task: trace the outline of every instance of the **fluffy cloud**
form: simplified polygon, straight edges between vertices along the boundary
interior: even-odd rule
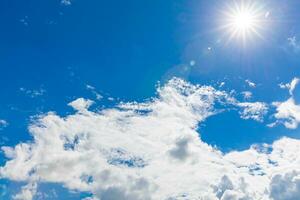
[[[286,84],[282,84],[278,85],[282,88],[284,88],[288,89],[291,96],[289,99],[283,102],[273,102],[273,106],[277,107],[276,108],[276,112],[274,115],[277,120],[275,123],[271,124],[271,126],[278,123],[283,123],[285,127],[291,129],[295,129],[297,128],[299,123],[300,123],[300,105],[299,105],[295,102],[294,95],[294,91],[296,87],[300,80],[299,78],[294,78],[291,82],[291,83]]]
[[[296,171],[292,171],[284,174],[279,174],[274,176],[271,181],[270,188],[270,196],[277,200],[295,200],[299,199],[300,195],[300,173]]]
[[[292,97],[287,100],[288,101],[282,102],[274,102],[273,104],[276,108],[277,113],[274,115],[277,120],[277,123],[283,123],[285,127],[291,129],[295,129],[297,128],[299,123],[300,123],[300,105],[297,105],[293,97]]]
[[[27,185],[23,186],[21,192],[14,196],[13,197],[14,200],[31,200],[34,196],[36,194],[37,188],[37,184],[35,183],[28,183]]]
[[[75,100],[68,104],[70,106],[74,109],[78,111],[79,112],[86,112],[87,110],[94,102],[90,100],[87,100],[83,98],[79,98]]]
[[[14,198],[25,199],[31,199],[37,191],[38,182],[59,183],[70,190],[94,194],[87,199],[100,200],[114,199],[119,200],[136,200],[159,199],[178,200],[189,199],[224,200],[291,199],[299,192],[297,179],[297,175],[285,175],[299,168],[300,158],[297,153],[300,149],[300,141],[284,138],[271,145],[255,145],[245,151],[236,151],[224,154],[202,141],[197,130],[198,123],[203,123],[206,118],[219,112],[216,108],[241,109],[242,118],[260,119],[261,110],[267,109],[261,103],[240,102],[224,91],[220,91],[208,86],[193,85],[179,79],[172,79],[165,86],[158,88],[158,96],[144,103],[122,103],[116,107],[95,112],[87,109],[94,102],[81,98],[68,104],[78,111],[64,118],[52,112],[47,113],[30,125],[29,130],[33,137],[33,142],[20,143],[14,147],[1,147],[9,160],[0,169],[0,177],[15,181],[20,181],[29,183]],[[280,189],[287,192],[278,197],[276,195]],[[292,189],[285,187],[284,183],[291,184]],[[289,191],[293,192],[293,197]]]

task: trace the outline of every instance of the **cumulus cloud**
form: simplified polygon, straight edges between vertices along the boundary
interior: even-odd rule
[[[299,123],[300,123],[300,105],[297,105],[293,97],[292,97],[287,100],[288,101],[280,102],[274,102],[273,104],[276,108],[275,118],[277,119],[277,123],[283,123],[285,127],[291,129],[295,129],[297,128]]]
[[[273,116],[278,120],[270,125],[271,127],[279,123],[283,123],[285,127],[291,129],[295,129],[297,128],[299,123],[300,123],[300,105],[297,104],[294,98],[294,91],[296,87],[300,80],[299,78],[294,78],[290,83],[284,84],[280,84],[279,86],[284,89],[288,89],[291,96],[288,100],[281,102],[273,102],[273,106],[277,107],[276,108],[276,112]]]
[[[270,188],[270,195],[273,199],[280,200],[295,200],[299,199],[300,195],[300,172],[295,169],[294,171],[283,173],[285,174],[278,174],[274,176],[273,177],[271,181]]]
[[[122,103],[116,107],[93,112],[88,108],[93,102],[86,99],[80,98],[68,104],[78,111],[73,114],[63,117],[51,112],[42,116],[30,125],[29,130],[33,137],[33,141],[26,143],[20,143],[13,147],[1,147],[8,160],[0,169],[0,176],[10,180],[28,182],[15,197],[21,199],[31,199],[37,191],[38,182],[51,183],[59,183],[69,190],[83,192],[88,192],[94,195],[87,199],[100,200],[116,199],[137,200],[157,199],[176,200],[190,199],[221,200],[247,200],[268,199],[281,200],[275,194],[280,190],[291,190],[295,195],[298,190],[296,179],[286,178],[285,174],[299,168],[300,160],[300,141],[287,138],[279,140],[270,145],[253,145],[250,149],[243,151],[236,151],[224,154],[201,140],[197,131],[198,124],[203,122],[210,116],[220,112],[215,108],[223,107],[235,109],[246,109],[242,113],[243,118],[250,113],[254,116],[258,116],[256,109],[266,108],[260,103],[240,102],[226,92],[217,90],[212,87],[195,85],[190,84],[180,79],[172,79],[165,85],[158,88],[158,96],[142,103]],[[294,189],[284,188],[283,182],[289,183]]]

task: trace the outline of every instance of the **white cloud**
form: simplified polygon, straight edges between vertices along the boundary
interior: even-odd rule
[[[219,87],[223,87],[225,84],[225,82],[221,82],[219,85]]]
[[[65,188],[75,191],[90,192],[94,196],[88,199],[106,200],[108,199],[127,200],[168,199],[181,200],[186,199],[225,200],[244,200],[271,199],[278,189],[274,186],[288,180],[274,178],[279,174],[285,174],[294,169],[299,169],[300,161],[300,141],[284,138],[271,145],[253,146],[245,151],[237,151],[224,154],[202,141],[196,131],[198,123],[203,123],[208,116],[218,113],[214,104],[220,104],[227,108],[242,107],[247,114],[258,116],[256,109],[265,107],[262,104],[239,102],[225,92],[217,90],[211,87],[192,85],[179,79],[173,79],[163,87],[158,88],[158,97],[142,103],[124,103],[116,107],[96,112],[87,110],[93,101],[80,98],[69,104],[80,112],[62,117],[51,112],[42,116],[28,128],[34,139],[27,143],[20,143],[14,147],[1,147],[9,160],[0,169],[1,177],[16,181],[24,181],[28,183],[16,197],[26,196],[27,199],[32,199],[32,195],[36,192],[36,186],[38,182],[58,183],[63,184]],[[299,188],[295,187],[292,191],[296,194]],[[292,180],[291,186],[297,185],[296,181]],[[282,200],[274,196],[274,200]]]
[[[292,97],[287,100],[288,101],[282,102],[274,102],[273,104],[276,108],[275,118],[277,119],[277,123],[282,123],[284,124],[286,128],[292,129],[296,129],[297,128],[299,123],[300,123],[300,105],[297,105],[293,97]]]
[[[266,113],[267,113],[268,109],[268,105],[262,102],[243,102],[236,104],[240,107],[244,109],[240,111],[240,114],[243,119],[252,119],[258,121],[263,121],[263,118]]]
[[[281,83],[280,82],[279,87],[283,89],[288,89],[291,96],[292,94],[293,96],[293,92],[295,89],[300,80],[300,79],[295,77],[291,82],[292,83],[287,83],[285,84]]]
[[[252,98],[252,92],[248,91],[244,91],[240,93],[243,95],[243,96],[245,100],[248,100]]]
[[[87,111],[87,110],[94,102],[90,100],[82,98],[79,98],[75,100],[68,104],[68,105],[72,107],[76,110],[80,112],[84,112]]]
[[[275,122],[268,125],[272,127],[279,123],[283,123],[285,127],[291,129],[295,129],[297,128],[299,123],[300,123],[300,105],[296,104],[294,97],[294,91],[296,87],[300,80],[299,78],[295,78],[290,82],[292,83],[283,84],[279,84],[280,88],[287,89],[288,89],[291,96],[289,99],[283,102],[273,102],[273,106],[277,107],[276,108],[276,112],[273,116],[278,120]]]
[[[247,79],[247,80],[244,81],[248,84],[248,86],[253,88],[256,87],[256,84],[253,82]]]
[[[13,199],[18,200],[32,200],[36,193],[37,189],[37,184],[35,183],[28,183],[27,185],[23,186],[21,192],[17,194],[14,197],[13,195]]]
[[[92,92],[95,96],[97,100],[100,100],[104,97],[99,93],[98,93],[95,87],[87,84],[86,87],[86,89]]]

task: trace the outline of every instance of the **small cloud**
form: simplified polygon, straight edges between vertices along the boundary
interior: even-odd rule
[[[196,61],[195,60],[191,60],[190,62],[190,66],[194,66],[196,63]]]
[[[99,93],[97,92],[95,87],[87,84],[86,87],[86,89],[92,92],[95,96],[97,100],[100,100],[104,97]]]
[[[94,102],[88,99],[80,98],[77,99],[73,101],[68,104],[70,106],[74,109],[80,112],[84,112],[87,111],[87,110]]]
[[[112,97],[108,97],[109,102],[110,101],[114,101],[115,99]]]
[[[46,92],[46,90],[42,88],[38,89],[32,89],[34,90],[27,89],[23,87],[22,86],[19,90],[28,96],[32,98],[33,98],[44,95]]]
[[[270,12],[268,10],[265,14],[265,18],[269,18],[270,14]]]
[[[19,20],[24,26],[28,26],[29,25],[28,20],[28,16],[23,16],[25,17]]]
[[[240,93],[243,95],[243,96],[245,100],[251,99],[252,97],[252,92],[248,91],[244,91]]]
[[[219,87],[223,87],[225,84],[225,82],[221,82],[219,85]]]
[[[296,77],[289,83],[285,83],[287,84],[280,83],[279,86],[281,89],[288,89],[291,96],[292,94],[293,96],[293,92],[295,89],[300,80],[300,79]]]
[[[276,122],[273,123],[268,125],[269,127],[273,127],[279,123],[283,124],[286,128],[291,129],[296,129],[298,126],[300,122],[300,105],[296,103],[295,99],[294,98],[294,91],[297,85],[300,81],[300,79],[295,77],[290,83],[286,83],[286,84],[281,83],[280,82],[279,87],[283,89],[288,89],[291,96],[288,100],[281,102],[273,102],[272,105],[276,107],[276,112],[274,116],[276,118]]]
[[[249,85],[249,87],[255,88],[253,87],[256,87],[256,84],[248,79],[244,81]]]
[[[9,125],[9,124],[6,120],[0,119],[0,130],[1,130]]]
[[[266,125],[268,126],[266,127],[272,128],[276,126],[277,124],[278,123],[274,122]]]
[[[289,129],[295,129],[297,128],[299,123],[300,123],[300,105],[297,105],[293,97],[292,97],[287,100],[288,101],[282,102],[273,102],[273,106],[277,107],[276,108],[276,114],[274,115],[277,120],[276,123],[280,123],[284,124],[285,127]]]
[[[61,4],[67,6],[71,5],[72,4],[71,0],[61,0]]]
[[[300,44],[297,39],[296,36],[292,36],[288,38],[287,37],[288,44],[294,51],[295,52],[299,52],[300,48]]]

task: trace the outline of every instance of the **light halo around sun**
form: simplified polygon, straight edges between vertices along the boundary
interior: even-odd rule
[[[244,44],[248,41],[256,37],[262,38],[261,33],[267,19],[267,12],[263,9],[262,5],[260,5],[255,1],[245,1],[242,0],[238,1],[233,1],[229,4],[226,5],[226,7],[222,13],[222,19],[223,17],[221,29],[225,31],[226,35],[229,35],[228,40],[236,39]]]

